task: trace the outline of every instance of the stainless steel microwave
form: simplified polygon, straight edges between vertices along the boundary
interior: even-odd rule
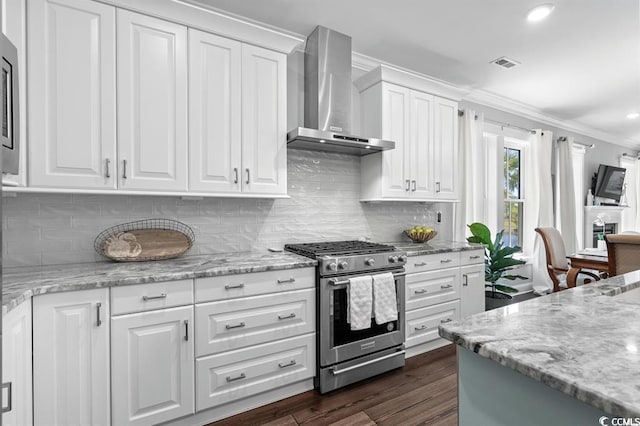
[[[1,151],[2,165],[2,173],[18,174],[19,166],[20,126],[18,84],[18,56],[16,47],[10,42],[6,36],[0,33],[0,51],[1,59],[0,63],[1,83],[0,105],[1,119],[0,139],[2,147]]]

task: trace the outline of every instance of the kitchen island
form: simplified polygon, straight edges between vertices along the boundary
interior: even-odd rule
[[[524,425],[557,424],[567,425],[610,424],[611,418],[618,417],[640,420],[640,305],[629,298],[616,296],[640,287],[640,270],[623,275],[472,316],[461,321],[441,325],[439,331],[441,336],[459,345],[458,352],[459,376],[459,424]]]

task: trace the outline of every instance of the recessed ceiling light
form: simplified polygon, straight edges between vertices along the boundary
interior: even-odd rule
[[[546,4],[543,4],[535,7],[528,12],[527,16],[527,20],[532,22],[536,22],[544,19],[553,11],[555,6],[550,3]]]
[[[628,114],[625,116],[629,119],[634,119],[640,117],[640,112],[632,112]]]

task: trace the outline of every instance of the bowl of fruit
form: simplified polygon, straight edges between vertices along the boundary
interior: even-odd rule
[[[415,226],[408,230],[404,230],[404,234],[409,238],[415,243],[424,243],[434,238],[438,234],[435,230],[429,227],[419,226]]]

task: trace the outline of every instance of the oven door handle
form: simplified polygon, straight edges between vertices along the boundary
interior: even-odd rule
[[[338,370],[334,368],[330,369],[331,373],[335,376],[336,375],[342,374],[374,363],[400,355],[403,355],[407,352],[404,350],[402,350],[368,361],[352,366],[341,369]]]
[[[333,286],[348,285],[349,283],[349,279],[345,280],[329,279],[329,284]],[[406,275],[407,274],[403,272],[401,273],[393,273],[394,278],[396,278],[401,277]]]

